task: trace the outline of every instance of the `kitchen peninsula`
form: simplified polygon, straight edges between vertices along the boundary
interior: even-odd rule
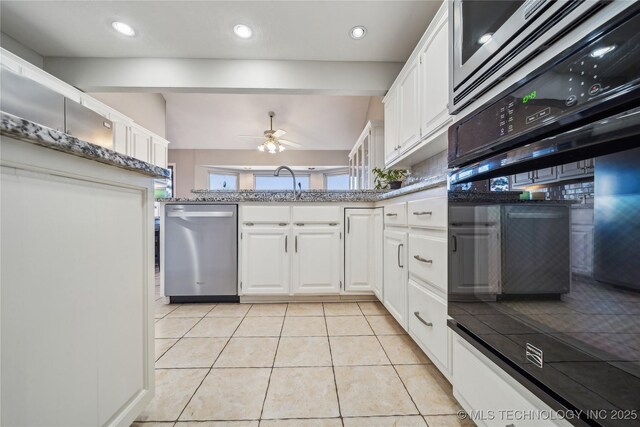
[[[1,165],[1,241],[2,403],[2,422],[7,425],[129,425],[152,398],[154,393],[153,272],[153,178],[167,178],[167,170],[6,113],[1,113],[0,127]]]

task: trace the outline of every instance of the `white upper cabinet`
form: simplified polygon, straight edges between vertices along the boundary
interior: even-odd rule
[[[400,138],[399,143],[402,147],[399,149],[402,151],[408,148],[420,139],[420,67],[419,58],[415,58],[400,81],[399,90],[400,101],[399,106],[399,122]]]
[[[385,168],[415,163],[446,149],[446,140],[442,131],[451,118],[448,112],[449,74],[449,59],[448,2],[444,2],[384,99],[385,107]]]
[[[241,288],[243,294],[284,294],[289,293],[290,258],[289,253],[291,249],[289,234],[289,228],[279,227],[243,227],[241,239],[242,249],[241,263],[242,273],[242,283]]]
[[[146,162],[150,162],[151,138],[144,130],[136,127],[130,127],[128,150],[126,154]]]
[[[390,91],[384,101],[384,150],[385,164],[387,164],[393,160],[398,156],[400,147],[398,143],[399,139],[398,116],[398,93],[395,91]]]
[[[448,21],[447,14],[442,14],[438,18],[433,32],[427,41],[420,55],[421,60],[420,87],[422,103],[421,112],[421,137],[427,137],[440,128],[449,119],[448,104],[449,65],[448,58]]]
[[[311,228],[306,226],[294,229],[293,250],[293,261],[292,294],[317,294],[340,293],[341,264],[340,259],[340,229],[336,226],[320,226]]]

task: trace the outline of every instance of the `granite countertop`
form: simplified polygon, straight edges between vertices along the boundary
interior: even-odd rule
[[[193,196],[184,198],[161,198],[155,199],[159,202],[191,203],[195,202],[210,203],[216,203],[225,202],[230,203],[247,202],[373,202],[384,200],[444,185],[446,184],[446,174],[438,177],[433,177],[397,190],[305,190],[301,192],[299,200],[294,200],[292,190],[276,190],[266,191],[244,190],[192,190]]]
[[[81,140],[67,134],[0,111],[0,134],[65,153],[113,166],[156,178],[167,178],[171,175],[169,170],[151,164],[98,145]]]
[[[579,204],[579,201],[571,200],[548,200],[544,199],[540,200],[523,200],[519,199],[520,192],[516,191],[493,192],[479,191],[450,191],[448,194],[449,203],[481,203],[504,204],[544,204],[567,205],[569,206]]]

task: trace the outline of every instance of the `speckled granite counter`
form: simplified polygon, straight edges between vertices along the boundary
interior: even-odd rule
[[[0,134],[20,140],[87,159],[121,168],[156,178],[168,178],[170,174],[169,170],[151,164],[97,145],[81,140],[59,131],[45,127],[4,112],[0,112]]]
[[[515,191],[495,192],[473,191],[450,191],[448,194],[448,199],[450,203],[471,203],[502,204],[547,204],[574,205],[580,202],[571,200],[548,200],[544,199],[540,200],[520,200],[519,197],[520,192]]]
[[[207,203],[272,202],[314,202],[318,203],[327,202],[343,203],[348,202],[374,202],[425,190],[446,184],[446,175],[427,180],[396,190],[306,190],[301,192],[299,199],[295,200],[291,190],[282,191],[278,190],[268,191],[240,190],[221,190],[217,191],[201,190],[192,190],[193,196],[185,198],[158,198],[158,202],[192,203],[196,202]]]

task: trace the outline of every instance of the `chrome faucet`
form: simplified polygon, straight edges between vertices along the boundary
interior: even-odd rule
[[[292,176],[293,182],[293,188],[294,200],[300,198],[301,194],[301,189],[298,191],[296,188],[296,181],[295,174],[291,168],[287,166],[280,166],[275,170],[274,175],[275,176],[279,176],[280,172],[284,169],[288,171],[289,171]]]

